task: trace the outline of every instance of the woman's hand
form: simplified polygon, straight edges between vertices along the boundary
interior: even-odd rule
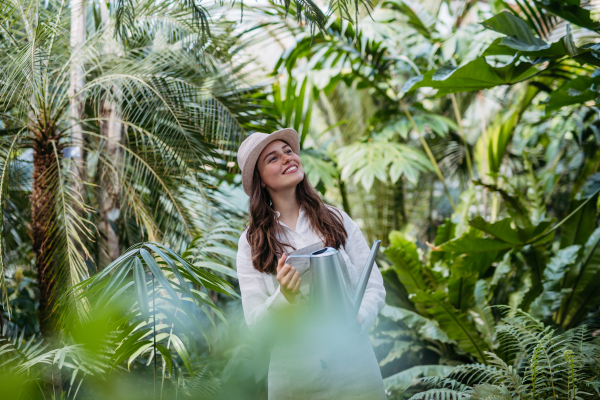
[[[279,281],[281,293],[285,296],[289,303],[295,303],[295,298],[300,289],[301,281],[300,274],[295,268],[288,264],[285,264],[286,254],[283,254],[281,258],[278,260],[277,271],[277,280]]]

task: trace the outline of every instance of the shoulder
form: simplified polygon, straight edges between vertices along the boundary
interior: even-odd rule
[[[248,228],[247,230],[246,228],[240,236],[239,240],[238,241],[238,256],[241,255],[248,255],[248,257],[251,253],[251,250],[247,237]]]
[[[336,207],[328,205],[325,206],[331,211],[338,214],[342,219],[344,226],[348,233],[349,233],[359,228],[357,223],[353,220],[350,217],[346,212]]]

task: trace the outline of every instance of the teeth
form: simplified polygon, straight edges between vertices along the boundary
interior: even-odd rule
[[[284,175],[285,174],[289,172],[292,172],[297,170],[297,166],[293,166],[289,168],[284,171]]]

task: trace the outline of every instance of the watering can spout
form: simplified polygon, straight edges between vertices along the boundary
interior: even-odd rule
[[[364,296],[369,279],[381,241],[379,240],[374,241],[374,242],[370,252],[367,258],[364,268],[353,295],[351,301],[357,313],[359,309]]]

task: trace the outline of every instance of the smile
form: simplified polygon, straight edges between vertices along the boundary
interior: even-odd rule
[[[283,174],[287,174],[292,173],[298,171],[298,167],[295,165],[293,165],[284,170]]]

